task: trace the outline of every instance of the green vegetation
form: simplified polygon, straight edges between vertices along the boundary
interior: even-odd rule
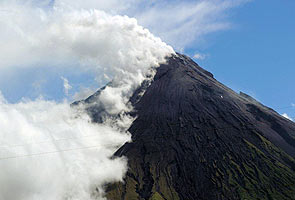
[[[150,199],[151,200],[166,200],[157,192],[155,192]]]
[[[220,199],[263,200],[290,200],[295,199],[295,172],[290,166],[295,164],[294,159],[284,152],[279,149],[265,138],[257,133],[253,132],[256,136],[256,140],[252,141],[243,139],[238,152],[234,151],[228,151],[215,159],[206,159],[205,163],[203,155],[199,157],[199,165],[209,169],[210,176],[210,180],[215,188],[213,190]],[[114,184],[108,191],[107,196],[109,200],[142,200],[140,192],[145,186],[145,179],[144,177],[147,172],[143,170],[141,165],[134,165],[130,164],[129,174],[125,180],[125,184],[121,183]],[[169,165],[164,169],[157,168],[160,164],[149,163],[149,173],[153,180],[149,200],[180,200],[179,196],[171,181],[173,178]],[[241,157],[236,155],[244,155]]]

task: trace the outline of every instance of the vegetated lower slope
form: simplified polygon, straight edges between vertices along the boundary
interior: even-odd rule
[[[129,130],[132,135],[132,142],[124,145],[116,152],[114,156],[127,156],[129,169],[123,183],[117,183],[107,186],[107,199],[112,200],[131,200],[135,199],[150,200],[204,200],[267,199],[280,200],[295,199],[295,162],[293,158],[295,151],[295,123],[283,118],[273,110],[262,105],[249,96],[243,93],[238,94],[215,80],[213,75],[200,67],[188,57],[179,54],[168,59],[167,64],[162,64],[158,69],[153,81],[142,97],[138,96],[142,88],[135,92],[131,100],[135,110],[133,114],[137,116]],[[88,110],[93,117],[94,121],[99,121],[99,109],[94,106]]]

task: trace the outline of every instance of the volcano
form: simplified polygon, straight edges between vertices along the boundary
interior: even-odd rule
[[[203,69],[191,59],[184,55],[179,54],[169,57],[166,64],[161,64],[157,69],[156,75],[150,84],[143,84],[133,95],[130,100],[134,108],[132,115],[137,116],[128,131],[132,134],[132,141],[122,146],[114,155],[119,157],[124,156],[128,158],[128,165],[129,169],[123,183],[110,184],[106,186],[106,197],[110,200],[228,200],[265,199],[274,200],[295,199],[295,123],[283,117],[272,109],[263,105],[248,95],[243,93],[239,94],[217,81],[211,73]],[[94,121],[99,122],[101,110],[90,106],[89,111]],[[89,97],[85,102],[95,99],[95,95]]]

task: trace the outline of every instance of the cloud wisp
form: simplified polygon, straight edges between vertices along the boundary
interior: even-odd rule
[[[194,58],[198,60],[202,60],[206,59],[208,55],[199,53],[195,53],[193,57]]]
[[[68,96],[69,94],[69,90],[73,88],[72,87],[69,83],[68,79],[64,77],[61,77],[62,81],[63,79],[63,84],[65,95]]]
[[[205,36],[212,33],[229,29],[233,26],[229,17],[231,10],[250,1],[251,0],[195,0],[197,1],[185,0],[139,1],[131,0],[124,1],[114,0],[104,1],[88,0],[84,1],[80,0],[73,1],[67,0],[55,0],[55,6],[65,5],[65,4],[72,8],[83,8],[87,9],[92,8],[96,8],[117,14],[126,15],[134,17],[138,20],[140,24],[148,28],[153,33],[161,38],[166,42],[174,47],[178,51],[182,51],[187,48],[191,48],[197,44],[203,41]]]

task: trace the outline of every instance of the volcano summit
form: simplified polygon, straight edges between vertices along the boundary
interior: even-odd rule
[[[211,73],[203,69],[187,56],[178,54],[169,58],[166,64],[161,64],[151,84],[143,84],[133,95],[130,100],[134,108],[132,115],[137,117],[129,129],[132,136],[132,141],[122,146],[114,155],[119,157],[124,156],[128,158],[129,169],[123,183],[117,183],[106,186],[106,195],[109,200],[219,200],[258,199],[295,199],[295,163],[294,159],[295,151],[295,124],[246,94],[242,93],[238,94],[216,80]],[[88,110],[92,117],[93,121],[100,122],[101,110],[94,106],[90,106]],[[89,97],[85,102],[95,101],[95,95]],[[146,91],[141,97],[142,91]]]

